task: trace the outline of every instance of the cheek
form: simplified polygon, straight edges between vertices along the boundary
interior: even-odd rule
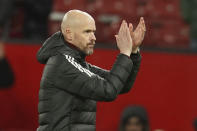
[[[81,36],[80,41],[85,48],[87,46],[89,42],[88,37],[85,36]]]
[[[81,35],[76,34],[74,40],[75,38],[75,42],[79,45],[84,46],[85,40],[83,36]]]
[[[89,37],[84,34],[75,34],[75,42],[78,46],[80,49],[84,50],[88,50]]]

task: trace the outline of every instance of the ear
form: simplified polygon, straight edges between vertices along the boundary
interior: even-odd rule
[[[72,39],[73,39],[71,30],[68,28],[65,30],[65,34],[66,38],[68,41],[72,41]]]

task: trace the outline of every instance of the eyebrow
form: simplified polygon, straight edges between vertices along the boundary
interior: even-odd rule
[[[87,29],[82,32],[94,32],[95,34],[96,30]]]

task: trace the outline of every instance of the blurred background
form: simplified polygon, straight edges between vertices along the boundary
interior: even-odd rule
[[[92,56],[88,57],[87,61],[103,68],[110,69],[118,53],[114,36],[118,31],[121,21],[124,19],[133,24],[135,29],[139,21],[140,17],[144,17],[147,28],[145,39],[141,48],[142,58],[141,68],[133,88],[130,93],[124,95],[120,95],[115,102],[105,103],[98,103],[97,122],[97,131],[117,131],[119,128],[121,115],[124,109],[131,105],[140,105],[145,109],[148,115],[150,129],[154,131],[194,131],[195,121],[197,114],[197,81],[196,83],[197,68],[197,0],[0,0],[0,105],[0,131],[35,131],[38,125],[38,115],[37,110],[39,85],[44,65],[40,65],[36,60],[36,54],[42,43],[52,34],[60,30],[60,24],[65,12],[71,9],[79,9],[87,12],[93,16],[96,22],[97,29],[96,34],[97,42],[95,52]]]

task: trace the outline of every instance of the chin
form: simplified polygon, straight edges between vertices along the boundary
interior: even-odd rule
[[[92,55],[94,51],[92,50],[88,50],[86,53],[87,56]]]

